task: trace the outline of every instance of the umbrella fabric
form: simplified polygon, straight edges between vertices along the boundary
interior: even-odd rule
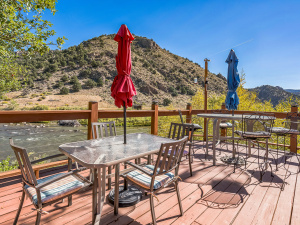
[[[118,74],[115,78],[111,87],[111,95],[115,100],[115,105],[120,108],[121,106],[130,107],[132,106],[132,96],[136,95],[136,91],[132,81],[130,77],[131,69],[131,51],[130,44],[134,39],[132,35],[128,29],[126,25],[123,24],[114,38],[114,40],[118,42],[118,53],[116,57],[116,66]]]
[[[239,103],[239,99],[237,94],[236,91],[239,85],[240,81],[240,80],[237,68],[238,63],[238,59],[236,56],[235,52],[232,50],[231,50],[226,61],[227,64],[228,62],[228,72],[227,77],[228,91],[225,102],[227,110],[237,110],[237,107]]]

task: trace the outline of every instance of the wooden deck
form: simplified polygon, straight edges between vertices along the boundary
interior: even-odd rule
[[[300,178],[298,172],[298,159],[294,156],[288,158],[287,163],[284,168],[282,153],[280,159],[281,163],[278,171],[274,173],[275,177],[271,176],[270,170],[265,174],[261,183],[258,181],[259,177],[257,150],[252,149],[253,157],[248,158],[247,168],[239,169],[233,174],[233,167],[225,165],[219,161],[217,166],[212,166],[212,161],[204,160],[203,150],[199,149],[196,153],[193,165],[193,176],[190,178],[187,159],[181,164],[180,173],[182,180],[179,185],[184,212],[184,216],[179,216],[179,209],[175,192],[173,187],[166,188],[158,196],[159,201],[156,201],[155,209],[158,224],[214,224],[218,225],[227,224],[241,225],[254,224],[276,224],[281,225],[290,224],[295,225],[300,224]],[[73,206],[67,207],[67,201],[58,203],[43,209],[49,213],[42,216],[42,224],[54,225],[67,224],[91,224],[91,190],[84,193],[73,195]],[[147,224],[151,222],[150,206],[148,197],[144,196],[142,201],[133,207],[120,208],[118,217],[113,215],[113,206],[108,203],[104,205],[101,224],[119,225],[124,224]],[[21,188],[20,177],[0,179],[0,225],[12,224],[21,195]],[[19,224],[34,224],[36,212],[28,199],[26,199],[19,220]],[[41,177],[66,170],[65,166],[54,169],[41,171]],[[221,155],[231,153],[224,148],[220,151]],[[261,157],[265,151],[260,151]],[[284,190],[280,189],[284,184]]]

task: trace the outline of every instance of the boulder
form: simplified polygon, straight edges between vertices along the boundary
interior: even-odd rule
[[[59,120],[58,123],[60,126],[69,126],[73,127],[76,126],[80,126],[81,124],[76,120]]]

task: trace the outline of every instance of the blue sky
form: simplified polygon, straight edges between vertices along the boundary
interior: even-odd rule
[[[131,32],[137,35],[151,38],[164,48],[175,54],[185,57],[204,66],[204,58],[210,58],[209,70],[215,73],[221,73],[226,76],[227,66],[225,62],[231,47],[234,49],[239,59],[239,72],[243,69],[246,74],[246,87],[254,87],[266,84],[285,88],[300,89],[300,0],[276,1],[237,0],[181,1],[174,0],[170,1],[134,1],[126,1],[58,0],[57,6],[58,12],[53,16],[47,13],[45,17],[52,22],[58,36],[65,36],[69,39],[63,47],[66,48],[73,45],[77,45],[83,41],[104,34],[116,33],[121,24],[125,23],[129,28]]]

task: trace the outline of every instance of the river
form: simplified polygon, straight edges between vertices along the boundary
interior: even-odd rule
[[[19,146],[24,147],[27,151],[31,160],[43,157],[60,153],[58,149],[58,146],[64,143],[79,141],[87,139],[87,126],[72,127],[60,126],[56,123],[48,123],[44,124],[38,123],[22,123],[18,124],[0,124],[0,162],[8,156],[10,156],[13,161],[15,158],[13,151],[9,145],[9,138],[12,137],[15,144]],[[150,125],[145,127],[127,127],[127,133],[134,133],[141,132],[150,133]],[[118,135],[123,135],[123,127],[116,127]]]

